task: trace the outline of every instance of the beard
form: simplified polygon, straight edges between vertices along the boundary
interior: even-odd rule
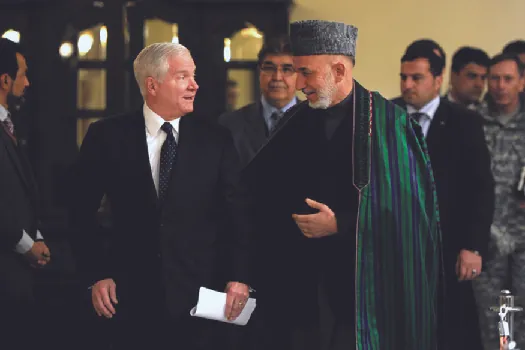
[[[326,74],[325,79],[326,85],[323,87],[318,89],[317,92],[318,100],[314,102],[309,102],[309,106],[314,109],[326,109],[332,105],[333,100],[336,93],[337,89],[332,72],[331,71]]]
[[[11,112],[14,112],[20,110],[25,101],[25,97],[23,95],[18,97],[10,93],[7,97],[7,103]]]

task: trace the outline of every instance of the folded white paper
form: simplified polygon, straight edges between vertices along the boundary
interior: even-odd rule
[[[256,306],[256,299],[249,298],[240,315],[234,321],[229,321],[224,315],[226,304],[226,293],[218,292],[204,287],[200,287],[199,294],[199,298],[196,306],[190,310],[190,315],[192,316],[204,318],[243,326],[247,324]]]

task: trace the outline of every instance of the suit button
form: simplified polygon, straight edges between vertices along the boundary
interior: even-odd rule
[[[158,252],[157,256],[160,260],[161,257],[161,254],[159,253]]]

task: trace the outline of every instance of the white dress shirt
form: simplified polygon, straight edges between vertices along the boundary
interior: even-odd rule
[[[152,173],[152,177],[158,194],[159,184],[160,162],[161,148],[167,136],[165,132],[160,127],[166,122],[164,119],[154,112],[144,102],[143,112],[145,120],[146,131],[146,137],[149,159]],[[180,118],[178,118],[168,122],[173,126],[173,134],[176,141],[178,143],[179,135],[179,128]]]
[[[21,254],[24,254],[29,251],[32,247],[34,243],[33,239],[22,229],[22,237],[15,247],[15,251]],[[0,105],[0,123],[2,123],[9,117],[10,119],[10,114],[8,110],[4,106]],[[43,237],[41,234],[37,229],[36,238],[42,241]]]
[[[421,113],[425,115],[420,119],[419,125],[421,125],[422,131],[426,138],[432,120],[439,106],[440,102],[440,97],[439,95],[436,97],[420,109],[416,110],[413,106],[407,104],[407,111],[409,116],[415,113]]]
[[[262,112],[265,122],[267,126],[268,130],[272,130],[275,125],[276,121],[272,120],[271,116],[275,112],[279,112],[283,114],[297,103],[297,97],[294,96],[290,102],[285,106],[281,109],[276,108],[269,103],[263,95],[261,95]]]

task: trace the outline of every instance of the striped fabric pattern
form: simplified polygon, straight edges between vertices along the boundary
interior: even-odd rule
[[[405,112],[376,93],[371,94],[356,83],[354,161],[356,186],[360,191],[360,200],[357,233],[356,296],[356,337],[358,350],[434,350],[437,343],[437,291],[440,237],[438,208],[434,182],[426,145],[419,126],[408,118]]]

